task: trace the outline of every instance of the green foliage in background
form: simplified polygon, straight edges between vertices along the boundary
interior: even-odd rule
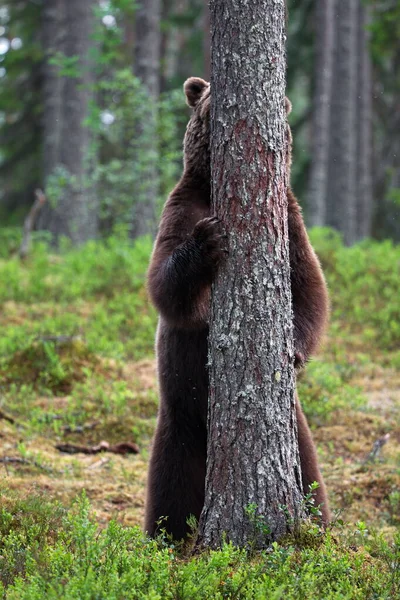
[[[134,17],[134,5],[120,0],[114,0],[97,9],[98,22],[92,56],[96,72],[95,101],[92,105],[87,125],[93,133],[92,155],[96,157],[96,166],[93,175],[101,201],[99,217],[103,234],[108,234],[117,226],[131,226],[134,203],[147,200],[146,189],[149,167],[155,165],[153,176],[157,179],[157,204],[160,211],[166,196],[177,181],[181,167],[182,154],[181,147],[181,129],[186,115],[183,92],[174,90],[162,93],[157,102],[153,102],[139,80],[133,73],[130,56],[125,56],[124,26],[126,21]],[[114,27],[105,27],[100,20],[105,15],[115,17]]]
[[[45,242],[38,242],[27,262],[23,263],[16,257],[0,262],[0,300],[3,310],[2,335],[0,339],[0,360],[28,348],[40,338],[48,336],[82,336],[90,351],[117,358],[140,358],[152,353],[156,314],[149,304],[144,287],[145,275],[152,242],[148,239],[140,239],[133,245],[128,241],[126,233],[122,231],[104,242],[93,241],[78,249],[72,249],[66,239],[60,256],[50,255]],[[4,229],[0,236],[14,249],[17,236],[5,234]],[[23,318],[18,317],[23,306]]]
[[[148,299],[145,288],[145,277],[152,241],[143,238],[132,245],[124,229],[104,241],[92,241],[76,250],[65,239],[59,255],[50,254],[41,234],[37,234],[32,253],[24,263],[15,254],[20,242],[20,231],[16,228],[0,229],[0,303],[1,307],[0,372],[7,381],[54,391],[71,390],[75,381],[85,381],[85,368],[93,369],[97,356],[126,361],[136,360],[153,355],[156,314]],[[299,382],[300,393],[307,415],[315,422],[319,422],[339,408],[360,407],[364,401],[361,391],[349,383],[359,364],[371,359],[363,353],[366,346],[387,354],[389,363],[395,366],[400,364],[400,318],[398,298],[400,247],[388,242],[365,241],[351,248],[344,247],[338,234],[329,229],[316,229],[310,232],[313,243],[320,257],[330,290],[332,309],[329,345],[317,360],[312,360]],[[355,358],[350,359],[343,346],[344,338],[355,341]],[[61,341],[66,337],[77,344],[74,358],[74,345],[66,349]]]
[[[41,164],[41,124],[40,120],[41,92],[41,64],[43,53],[40,44],[40,13],[37,3],[28,1],[8,2],[0,1],[0,28],[5,31],[1,36],[10,43],[15,39],[20,40],[20,47],[11,45],[8,51],[0,56],[0,182],[0,222],[4,223],[5,219],[20,221],[23,214],[18,208],[24,200],[28,205],[33,201],[29,196],[40,182]]]

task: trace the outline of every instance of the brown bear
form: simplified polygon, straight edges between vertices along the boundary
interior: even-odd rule
[[[193,110],[184,138],[184,173],[165,204],[148,274],[148,287],[151,298],[160,313],[156,344],[160,398],[158,421],[149,468],[145,528],[149,535],[156,535],[161,517],[167,517],[161,526],[178,541],[188,533],[187,518],[192,515],[199,519],[204,500],[207,440],[207,404],[208,392],[207,347],[210,289],[218,267],[225,255],[220,222],[210,211],[210,84],[199,78],[189,78],[184,85],[187,103]],[[310,244],[298,203],[292,191],[288,189],[288,216],[290,247],[291,281],[294,314],[295,364],[299,370],[319,344],[328,317],[328,298],[326,286],[319,262]],[[315,502],[322,505],[322,522],[327,523],[330,518],[326,491],[318,465],[316,451],[306,419],[297,399],[296,404],[299,446],[304,490],[315,480],[320,484],[315,496]],[[290,112],[290,104],[287,100],[286,109]]]

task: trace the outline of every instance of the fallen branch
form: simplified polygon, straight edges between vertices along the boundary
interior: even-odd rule
[[[43,336],[39,336],[35,338],[35,341],[44,342],[49,342],[54,343],[55,346],[63,346],[71,344],[82,340],[82,337],[79,335],[45,335]]]
[[[94,463],[86,467],[86,470],[94,470],[98,469],[102,467],[106,464],[110,462],[110,458],[106,457],[104,457],[98,460]]]
[[[387,443],[390,438],[390,433],[388,433],[383,436],[375,441],[373,445],[372,449],[368,454],[362,463],[362,465],[364,465],[370,462],[374,462],[377,458],[380,452],[382,447]]]
[[[20,457],[6,456],[2,456],[4,457],[0,457],[0,464],[4,464],[7,469],[7,465],[12,464],[17,464],[33,466],[48,473],[54,473],[53,469],[45,466],[34,460],[29,459]]]
[[[3,411],[0,408],[0,419],[2,419],[10,423],[11,424],[15,424],[16,422],[14,418],[8,415]]]
[[[23,260],[27,255],[30,248],[31,234],[34,228],[35,223],[38,215],[46,201],[46,197],[44,193],[41,189],[35,189],[35,200],[24,222],[23,233],[23,238],[19,250],[19,257]]]
[[[136,454],[139,453],[139,448],[137,444],[130,442],[123,442],[112,445],[105,441],[101,441],[98,445],[92,446],[85,446],[68,443],[57,444],[56,447],[60,452],[71,454],[83,453],[84,454],[91,455],[103,452],[109,452],[122,455],[130,453]]]
[[[62,429],[63,433],[68,433],[77,434],[82,433],[85,431],[91,430],[95,429],[100,422],[101,421],[93,421],[95,422],[79,425],[73,427],[69,425],[64,426]]]

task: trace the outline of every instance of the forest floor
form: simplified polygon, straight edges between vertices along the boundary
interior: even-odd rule
[[[324,534],[310,522],[261,556],[226,546],[218,553],[204,553],[185,561],[170,541],[147,541],[134,525],[143,525],[147,468],[158,405],[158,396],[154,354],[155,312],[148,300],[144,283],[151,247],[149,240],[140,240],[134,245],[120,237],[89,243],[80,249],[66,248],[56,256],[43,244],[36,243],[30,256],[23,262],[16,255],[20,233],[0,229],[0,597],[27,600],[49,598],[71,600],[86,598],[242,598],[265,597],[266,588],[277,598],[313,597],[351,600],[400,597],[400,315],[398,302],[400,247],[387,242],[367,241],[348,249],[332,231],[313,230],[314,243],[326,274],[332,303],[331,324],[321,351],[308,365],[298,382],[299,397],[313,432],[336,523]]]
[[[151,435],[154,429],[157,406],[157,385],[154,359],[147,359],[123,364],[88,354],[74,341],[61,343],[58,351],[62,361],[75,365],[71,373],[78,381],[68,382],[63,378],[61,388],[67,391],[47,395],[28,385],[22,386],[14,395],[8,392],[0,414],[0,464],[2,493],[10,502],[35,494],[57,499],[67,507],[84,488],[100,523],[104,526],[111,518],[128,525],[143,523],[146,475]],[[400,524],[400,373],[396,368],[368,362],[357,367],[345,384],[358,390],[363,400],[356,408],[340,407],[326,415],[310,417],[333,510],[342,520],[355,524],[358,520],[388,535]],[[81,445],[86,452],[103,441],[113,444],[130,442],[138,445],[139,453],[122,455],[106,451],[90,454],[79,452],[69,454],[56,448],[61,444]],[[22,353],[16,355],[7,370],[12,373],[23,370],[23,376],[32,382],[38,377],[37,365],[31,363],[27,370],[27,357]],[[35,361],[40,355],[42,347],[35,348]]]

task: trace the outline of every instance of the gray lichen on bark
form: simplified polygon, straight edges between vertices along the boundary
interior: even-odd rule
[[[284,103],[285,79],[285,0],[228,0],[222,3],[215,0],[211,4],[212,50],[211,113],[212,139],[212,185],[214,207],[228,234],[229,255],[213,287],[209,347],[209,432],[205,506],[200,521],[199,543],[213,547],[220,546],[224,535],[235,544],[264,546],[287,531],[289,523],[280,507],[284,505],[294,517],[299,514],[301,502],[301,478],[298,452],[294,397],[293,340],[286,193],[288,182],[288,140]],[[256,505],[258,513],[270,530],[270,535],[261,534],[246,515],[248,505]]]

